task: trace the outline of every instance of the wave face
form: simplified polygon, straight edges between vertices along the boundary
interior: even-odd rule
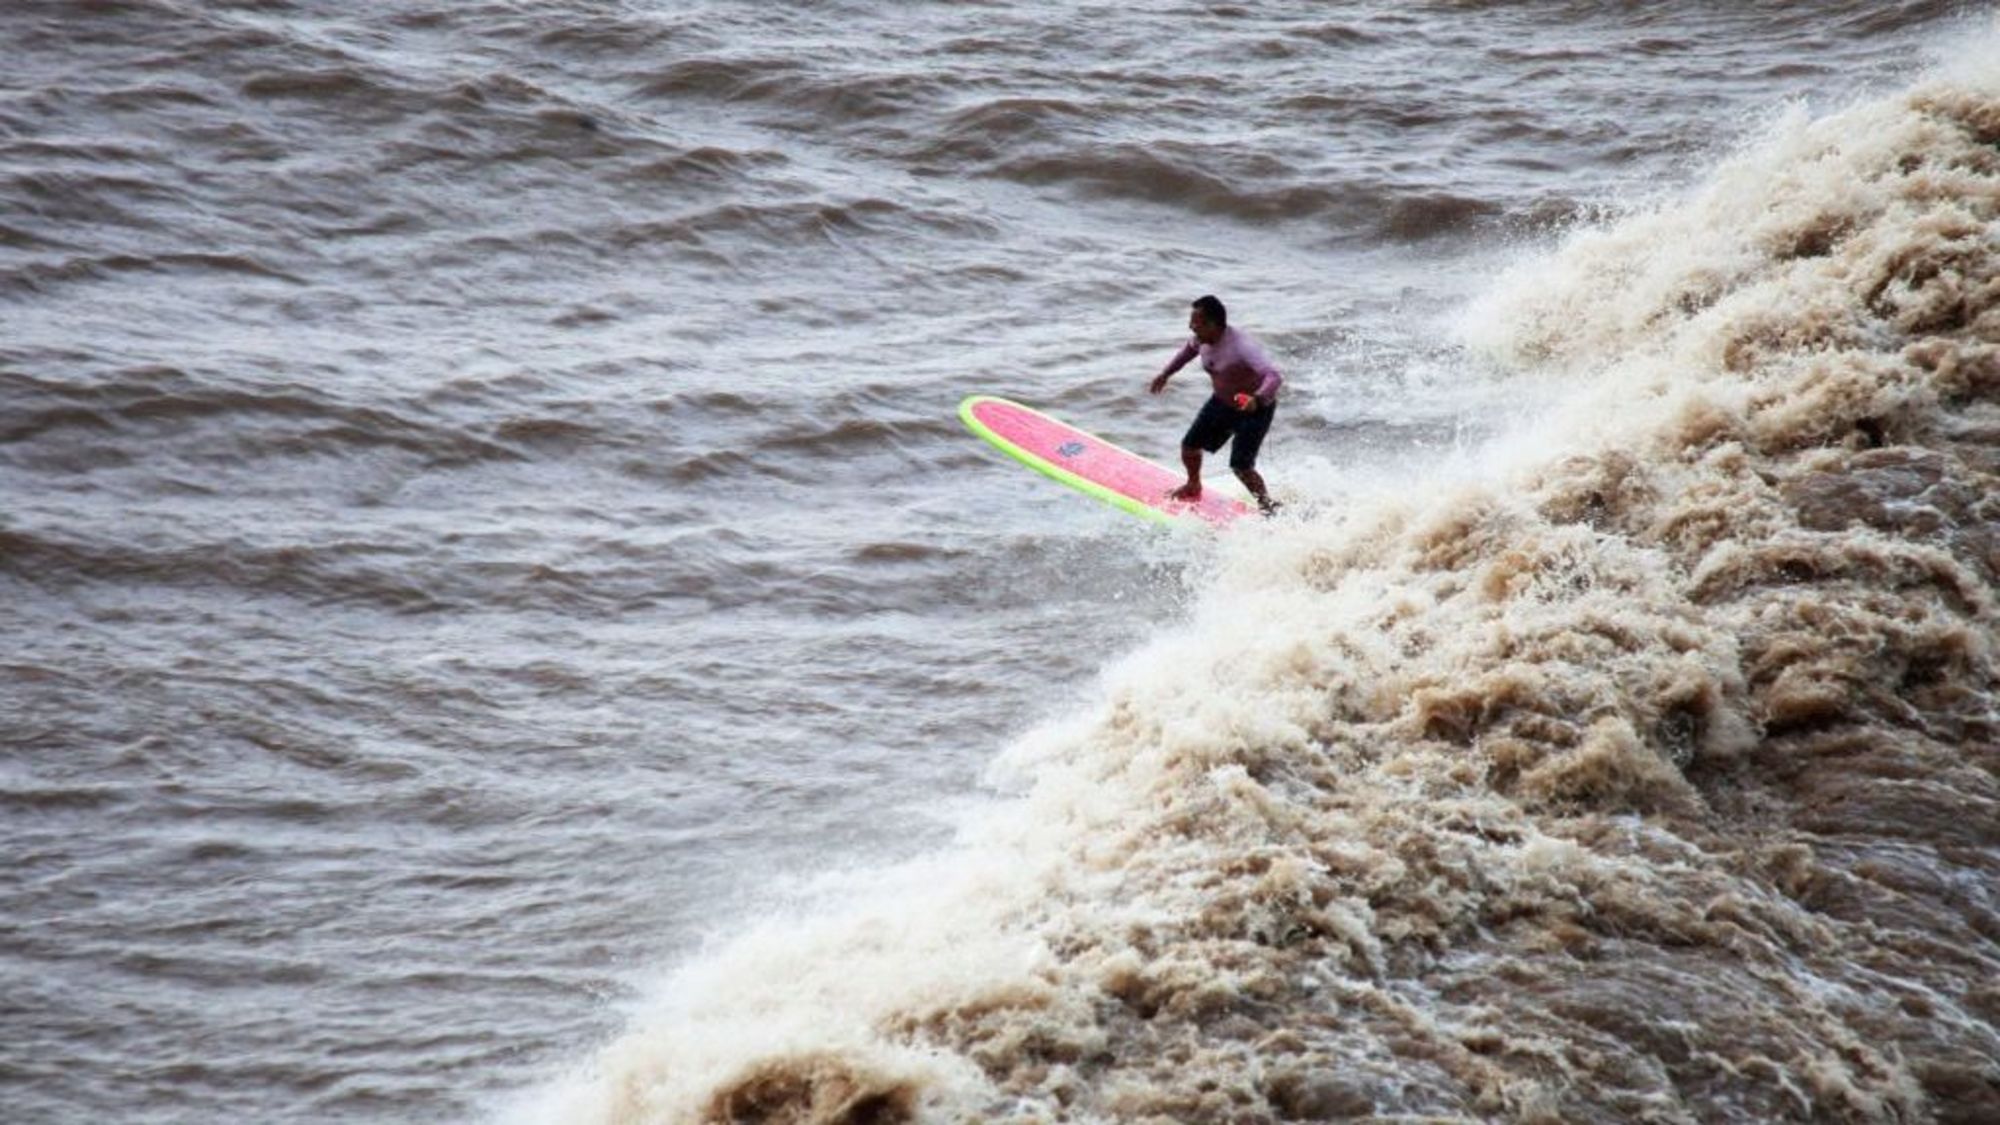
[[[2000,540],[2000,93],[1990,69],[1940,77],[1822,118],[1781,119],[1685,197],[1589,230],[1502,278],[1476,310],[1468,334],[1523,379],[1563,382],[1563,407],[1509,454],[1500,478],[1230,541],[1188,624],[1113,669],[1096,704],[1016,745],[1007,761],[1027,792],[968,831],[959,854],[914,868],[803,927],[760,930],[694,966],[560,1104],[603,1121],[1318,1120],[1370,1117],[1519,1120],[1979,1121],[2000,1115],[2000,729],[1993,650]]]

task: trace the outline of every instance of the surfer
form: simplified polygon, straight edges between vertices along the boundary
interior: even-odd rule
[[[1233,440],[1229,465],[1267,516],[1280,506],[1270,498],[1264,480],[1255,468],[1257,455],[1274,416],[1277,394],[1284,379],[1253,337],[1228,325],[1226,307],[1212,294],[1193,300],[1188,324],[1193,335],[1151,381],[1149,392],[1161,394],[1170,378],[1198,354],[1211,379],[1213,392],[1201,407],[1181,442],[1181,459],[1188,479],[1169,494],[1176,499],[1193,502],[1203,492],[1200,476],[1204,452],[1213,453]]]

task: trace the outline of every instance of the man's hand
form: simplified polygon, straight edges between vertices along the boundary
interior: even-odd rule
[[[1167,384],[1169,377],[1167,374],[1161,374],[1154,377],[1151,382],[1149,388],[1149,393],[1156,395],[1161,394]]]

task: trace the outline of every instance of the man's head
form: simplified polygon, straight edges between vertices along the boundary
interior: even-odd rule
[[[1221,301],[1213,295],[1203,295],[1192,302],[1189,323],[1190,330],[1200,342],[1212,344],[1219,339],[1227,325],[1227,312]]]

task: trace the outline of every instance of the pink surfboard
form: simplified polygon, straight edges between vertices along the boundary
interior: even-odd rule
[[[959,409],[960,418],[971,431],[1022,463],[1079,491],[1141,517],[1169,524],[1196,518],[1219,528],[1253,511],[1246,503],[1221,494],[1212,485],[1193,503],[1171,499],[1167,494],[1183,482],[1183,475],[1031,408],[997,397],[976,395],[965,398]]]

